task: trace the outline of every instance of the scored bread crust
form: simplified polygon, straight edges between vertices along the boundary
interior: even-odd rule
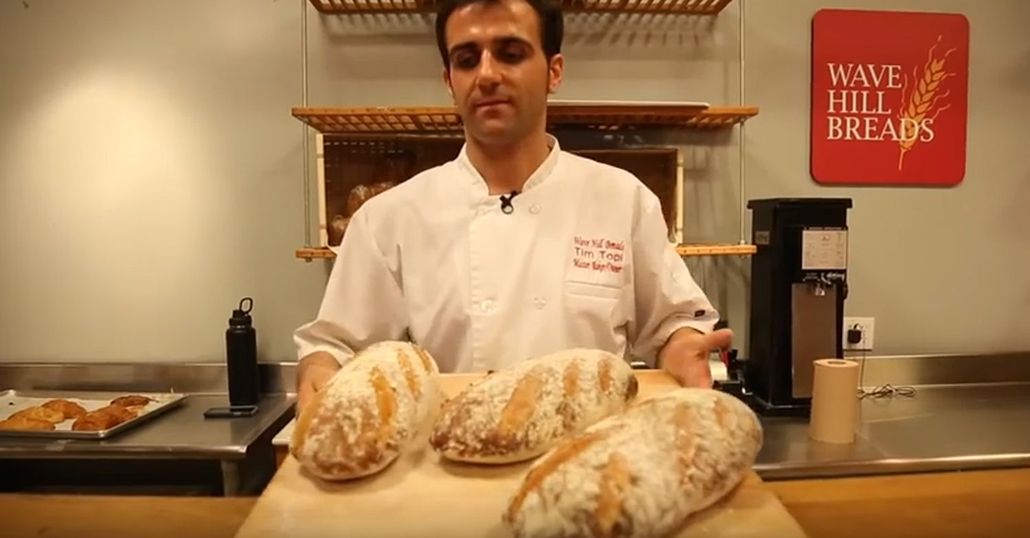
[[[681,525],[690,514],[709,507],[737,486],[753,463],[762,444],[762,430],[756,415],[737,398],[715,390],[685,388],[638,403],[623,413],[598,422],[581,435],[560,444],[532,465],[501,518],[517,538],[594,537],[646,537],[667,535]]]
[[[343,366],[300,414],[290,442],[290,452],[308,472],[327,480],[346,480],[374,474],[384,469],[397,458],[405,445],[415,437],[439,397],[439,371],[436,363],[426,351],[417,345],[404,342],[387,341],[372,345]]]
[[[502,464],[527,460],[542,454],[564,438],[581,432],[590,425],[607,416],[623,410],[637,392],[637,381],[625,360],[603,350],[587,349],[569,349],[524,361],[510,368],[490,374],[445,403],[435,424],[430,439],[431,446],[446,459],[473,463]]]

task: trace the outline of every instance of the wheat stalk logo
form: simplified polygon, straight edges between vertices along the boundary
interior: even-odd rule
[[[949,55],[957,49],[951,48],[939,58],[935,58],[935,51],[942,37],[938,36],[937,42],[930,48],[927,60],[923,67],[922,77],[914,68],[912,80],[914,83],[906,99],[906,89],[910,86],[907,75],[902,90],[902,106],[899,113],[901,135],[899,140],[900,150],[898,169],[902,169],[905,154],[913,148],[919,138],[919,131],[927,117],[934,121],[938,114],[950,107],[950,103],[940,107],[941,101],[947,98],[950,92],[946,91],[940,92],[941,83],[956,73],[948,73],[943,68]]]

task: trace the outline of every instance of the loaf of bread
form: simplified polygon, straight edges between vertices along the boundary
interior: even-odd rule
[[[372,196],[375,196],[392,188],[396,186],[396,182],[387,180],[388,181],[381,181],[371,184],[370,188]]]
[[[350,218],[339,214],[336,214],[331,221],[328,227],[329,245],[334,246],[339,246],[349,224]]]
[[[361,352],[343,367],[300,413],[290,442],[290,452],[308,472],[327,480],[345,480],[370,475],[385,469],[428,421],[430,409],[439,403],[439,372],[436,363],[425,350],[409,342],[380,342]]]
[[[606,351],[587,349],[571,349],[528,360],[507,369],[493,373],[472,384],[457,396],[445,403],[435,424],[430,439],[431,446],[446,459],[465,462],[501,464],[527,460],[541,455],[560,441],[583,430],[600,419],[624,410],[637,391],[637,383],[630,367],[625,361]]]
[[[346,204],[347,212],[347,216],[353,216],[362,205],[375,194],[369,185],[362,184],[358,184],[349,192]]]
[[[625,412],[594,424],[581,435],[560,444],[532,465],[502,518],[517,537],[646,537],[665,536],[681,527],[689,515],[708,507],[731,491],[749,471],[762,444],[762,430],[755,414],[737,398],[714,390],[685,388],[636,404]]]
[[[370,184],[359,184],[352,188],[348,195],[346,206],[348,216],[353,216],[361,206],[370,199],[379,194],[397,185],[396,181],[381,181]]]

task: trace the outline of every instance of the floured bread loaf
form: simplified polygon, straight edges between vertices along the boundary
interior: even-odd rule
[[[463,392],[446,402],[434,426],[430,441],[434,449],[447,459],[477,463],[507,463],[527,460],[544,453],[558,442],[605,417],[624,409],[637,391],[637,383],[630,367],[625,361],[608,352],[588,349],[571,349],[524,361],[511,368],[491,374],[466,388]]]
[[[532,465],[502,518],[517,537],[662,537],[677,529],[691,513],[704,509],[731,491],[750,468],[762,444],[762,429],[754,413],[738,399],[714,390],[684,388],[640,403],[587,429],[583,434],[558,445]]]
[[[345,365],[300,413],[291,439],[290,453],[310,472],[326,480],[345,480],[369,475],[381,471],[397,458],[405,444],[412,439],[428,416],[431,407],[438,403],[439,386],[437,365],[427,352],[415,345],[403,342],[382,342],[369,347]]]

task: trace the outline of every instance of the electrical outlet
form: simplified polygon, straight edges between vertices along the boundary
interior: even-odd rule
[[[874,342],[874,332],[875,318],[869,317],[844,317],[843,344],[843,349],[847,350],[866,351],[872,351]],[[849,343],[847,339],[847,334],[850,329],[857,329],[861,332],[862,338],[858,343],[854,344]]]

